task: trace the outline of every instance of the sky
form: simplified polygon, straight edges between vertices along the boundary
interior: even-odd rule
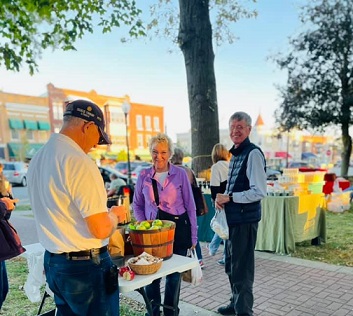
[[[18,74],[0,68],[0,91],[37,96],[46,92],[46,84],[51,83],[60,88],[88,91],[93,89],[99,94],[121,97],[127,94],[133,102],[164,106],[166,132],[176,141],[176,133],[188,132],[190,128],[189,108],[184,60],[181,51],[167,39],[155,38],[151,41],[144,39],[135,40],[122,44],[119,39],[125,34],[117,28],[111,34],[102,34],[99,29],[93,34],[88,34],[76,44],[77,51],[67,52],[46,50],[38,61],[40,71],[31,76],[25,67]],[[298,15],[298,7],[306,0],[260,0],[252,6],[258,11],[258,18],[241,20],[232,25],[232,29],[238,40],[233,44],[224,44],[218,47],[214,45],[215,59],[215,69],[220,129],[226,128],[229,117],[236,111],[247,111],[254,121],[260,113],[266,125],[273,126],[274,122],[273,114],[281,102],[275,85],[285,84],[286,74],[280,71],[273,62],[269,61],[268,57],[279,52],[285,52],[288,47],[288,38],[300,30]],[[140,0],[136,2],[144,8],[157,0]],[[172,54],[168,51],[173,48]]]

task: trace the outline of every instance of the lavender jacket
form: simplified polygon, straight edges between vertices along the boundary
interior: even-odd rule
[[[157,186],[160,203],[159,208],[168,213],[175,215],[180,215],[187,211],[191,225],[191,230],[192,244],[196,246],[197,240],[197,229],[196,208],[190,183],[187,175],[184,169],[173,165],[169,163],[169,168],[168,175],[163,185],[163,187],[157,180]],[[140,171],[135,188],[133,203],[133,207],[134,215],[137,221],[150,220],[156,219],[158,209],[155,201],[152,183],[152,179],[155,173],[154,167],[153,167]]]

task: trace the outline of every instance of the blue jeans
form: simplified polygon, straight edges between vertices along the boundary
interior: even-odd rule
[[[212,256],[214,256],[218,250],[219,247],[223,239],[221,238],[215,233],[209,245],[209,254]],[[225,259],[226,247],[225,245],[226,241],[224,241],[224,245],[223,260]]]
[[[179,302],[180,290],[180,277],[181,277],[180,273],[172,273],[174,274],[167,275],[166,278],[164,298],[164,303],[162,304],[170,307],[174,307],[174,299],[176,300],[175,305],[177,307]],[[152,304],[153,315],[148,316],[159,316],[160,314],[161,297],[160,288],[161,278],[154,280],[150,285],[145,287],[147,297],[151,301],[153,301]],[[168,308],[163,307],[163,312],[165,316],[170,316],[174,315],[173,310]],[[175,251],[173,252],[180,255],[186,256],[187,252],[187,249],[183,250]],[[179,307],[178,309],[178,315],[179,313]]]
[[[2,305],[5,300],[9,289],[7,273],[6,268],[5,261],[1,261],[0,264],[0,310],[2,306]]]
[[[106,294],[105,279],[113,263],[107,251],[99,255],[100,263],[96,263],[91,260],[67,260],[65,255],[54,255],[46,250],[44,258],[44,266],[48,285],[54,294],[54,298],[57,309],[57,316],[119,316],[119,288],[111,294]]]

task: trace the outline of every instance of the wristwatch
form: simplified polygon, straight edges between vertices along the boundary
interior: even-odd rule
[[[229,193],[229,201],[232,202],[233,202],[233,193],[231,193],[233,192]]]

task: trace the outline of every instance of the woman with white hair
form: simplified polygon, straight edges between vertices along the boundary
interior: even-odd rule
[[[197,241],[196,207],[194,201],[192,191],[187,174],[184,169],[177,167],[170,163],[170,159],[173,154],[173,145],[171,139],[165,134],[158,134],[150,139],[149,145],[150,153],[152,158],[153,166],[140,172],[136,183],[133,201],[133,208],[135,217],[137,221],[151,220],[158,218],[162,220],[172,220],[176,222],[176,227],[173,248],[173,253],[184,256],[188,255],[186,250],[195,248]],[[152,303],[153,315],[148,316],[160,316],[160,306],[163,306],[163,312],[165,316],[170,316],[179,314],[179,307],[174,313],[174,294],[177,293],[177,305],[179,301],[180,289],[180,273],[174,273],[166,277],[164,303],[161,305],[161,298],[160,287],[161,279],[156,280],[146,287],[146,292],[147,296]]]

